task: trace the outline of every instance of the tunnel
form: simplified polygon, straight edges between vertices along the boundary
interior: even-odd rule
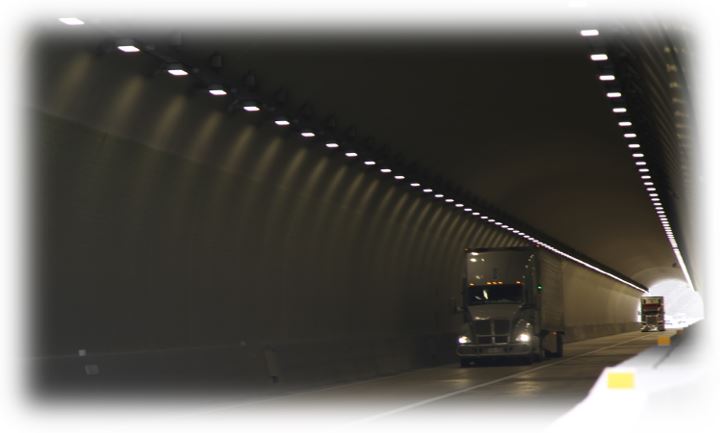
[[[486,26],[399,29],[384,26],[267,28],[221,20],[207,27],[184,22],[99,19],[89,15],[37,19],[25,48],[28,100],[22,108],[26,178],[27,287],[22,305],[28,330],[22,362],[23,386],[30,404],[81,412],[65,422],[122,410],[140,410],[187,427],[223,421],[212,428],[359,430],[414,425],[436,430],[444,425],[512,430],[536,427],[565,432],[597,417],[597,426],[613,427],[608,410],[642,425],[642,413],[666,427],[688,420],[706,378],[699,349],[704,336],[708,262],[704,254],[701,175],[692,31],[671,21],[575,20],[517,28]],[[152,420],[128,428],[150,430],[159,421]]]

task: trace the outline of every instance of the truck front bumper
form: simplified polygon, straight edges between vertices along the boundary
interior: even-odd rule
[[[465,344],[457,346],[456,354],[462,358],[494,357],[501,356],[516,356],[529,355],[531,352],[531,344],[518,344],[486,345]]]

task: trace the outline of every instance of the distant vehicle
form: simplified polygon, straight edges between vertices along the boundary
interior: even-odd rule
[[[466,366],[476,359],[486,357],[522,357],[529,361],[544,359],[546,355],[561,357],[563,353],[564,317],[563,312],[563,297],[560,258],[545,251],[533,248],[466,249],[466,273],[463,294],[463,308],[466,318],[462,333],[459,337],[456,352],[460,359],[461,366]]]
[[[641,332],[656,331],[665,331],[665,325],[664,298],[661,296],[643,296],[641,299]]]

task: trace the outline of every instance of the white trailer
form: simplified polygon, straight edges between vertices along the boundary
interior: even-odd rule
[[[463,367],[481,357],[515,356],[533,360],[541,360],[548,356],[563,356],[563,342],[639,329],[636,313],[642,292],[607,276],[540,248],[520,247],[491,249],[479,248],[466,250],[466,271],[463,286],[463,309],[466,318],[459,337],[456,352]]]

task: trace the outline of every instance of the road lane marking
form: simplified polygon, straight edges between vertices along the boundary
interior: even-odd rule
[[[637,337],[604,347],[550,363],[516,373],[486,382],[475,385],[452,392],[443,394],[435,397],[426,399],[391,410],[367,417],[346,424],[336,429],[330,431],[340,431],[372,422],[376,420],[438,401],[474,390],[489,386],[529,373],[537,371],[565,362],[605,350],[637,340],[646,338],[647,336],[644,335]]]

